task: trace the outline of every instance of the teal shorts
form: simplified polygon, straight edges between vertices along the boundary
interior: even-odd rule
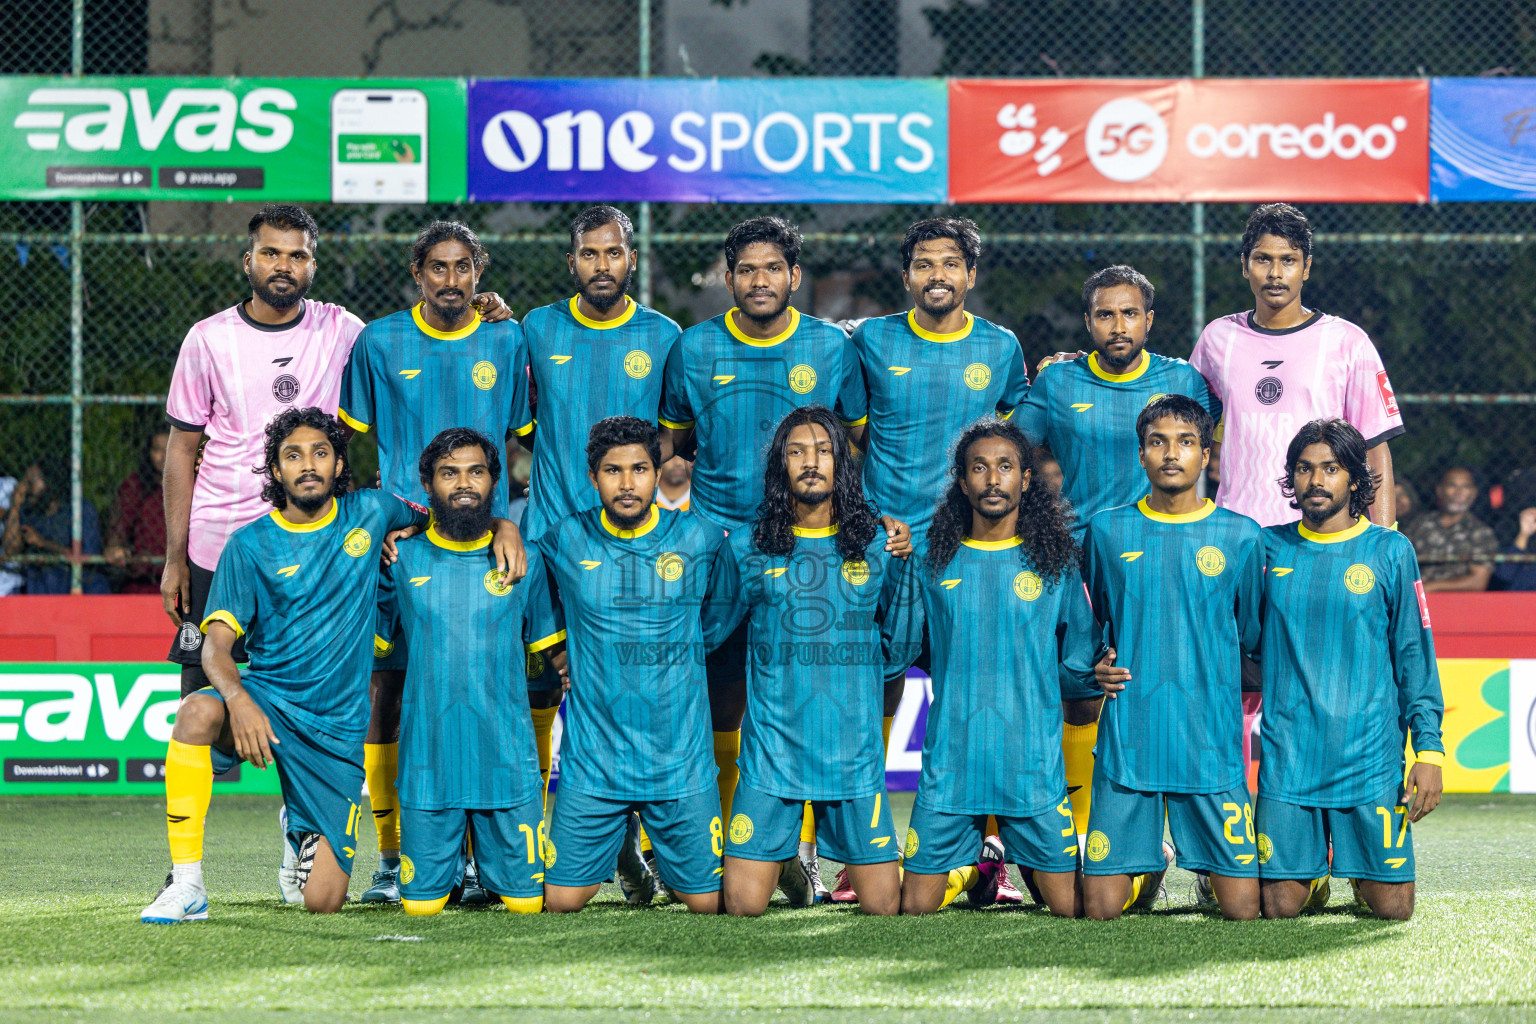
[[[976,863],[984,840],[988,815],[974,815],[933,810],[924,806],[920,796],[914,805],[904,843],[904,870],[921,874],[945,874],[951,870]],[[1000,837],[1006,849],[1006,859],[1025,868],[1053,873],[1076,871],[1078,864],[1078,849],[1069,800],[1064,795],[1057,807],[1042,814],[1019,817],[996,815]]]
[[[529,898],[542,896],[546,842],[541,795],[511,809],[473,810],[459,809],[429,810],[401,807],[400,890],[404,899],[430,901],[448,895],[461,879],[464,871],[464,839],[467,830],[482,884],[498,896]]]
[[[1204,871],[1227,877],[1250,878],[1259,876],[1251,799],[1244,784],[1224,793],[1202,794],[1143,792],[1127,788],[1108,779],[1095,768],[1083,873],[1087,875],[1134,875],[1165,870],[1166,864],[1162,849],[1165,819],[1172,835],[1179,867],[1194,871]]]
[[[721,888],[723,837],[717,788],[712,785],[705,790],[677,799],[651,802],[614,800],[573,792],[563,787],[559,790],[546,847],[546,884],[578,888],[612,880],[617,856],[625,837],[630,813],[637,813],[650,839],[664,881],[671,889],[688,894],[714,893]]]
[[[1350,808],[1324,808],[1300,806],[1261,796],[1256,807],[1260,877],[1267,880],[1311,880],[1331,873],[1327,849],[1332,842],[1332,875],[1388,883],[1402,883],[1416,880],[1411,826],[1405,805],[1397,803],[1402,789],[1394,783],[1383,790],[1376,801]]]
[[[353,743],[327,736],[293,722],[279,707],[268,702],[257,689],[247,686],[246,693],[267,717],[279,744],[271,746],[288,815],[287,840],[296,852],[305,833],[319,833],[326,838],[341,869],[350,874],[357,844],[358,826],[365,813],[359,806],[364,777],[362,738]],[[214,774],[221,774],[240,762],[234,751],[211,747]],[[211,686],[197,690],[193,696],[206,695],[222,701],[223,697]]]
[[[810,801],[815,822],[818,851],[836,862],[859,865],[897,861],[899,848],[884,791],[864,797],[838,801]],[[805,803],[804,799],[776,797],[759,791],[743,780],[738,783],[733,799],[726,854],[753,861],[782,861],[797,855]]]

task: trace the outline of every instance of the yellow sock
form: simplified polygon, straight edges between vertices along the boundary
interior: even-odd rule
[[[1121,911],[1127,910],[1133,905],[1138,898],[1148,877],[1146,874],[1132,876],[1131,892]]]
[[[398,766],[398,742],[385,744],[364,744],[364,758],[365,778],[369,794],[381,857],[397,857],[400,849],[400,822],[398,796],[395,783]]]
[[[736,763],[740,748],[740,729],[725,732],[717,731],[713,733],[714,745],[714,756],[718,771],[717,783],[719,791],[722,821],[730,822],[731,804],[739,777],[739,770]]]
[[[500,899],[510,912],[520,914],[537,914],[543,911],[543,896],[534,897],[527,897],[521,898],[501,896]]]
[[[816,837],[815,820],[811,804],[808,800],[804,806],[800,841],[815,843]]]
[[[449,895],[432,900],[421,900],[401,899],[402,907],[409,916],[430,916],[440,913],[448,901]]]
[[[558,706],[549,708],[530,708],[533,723],[543,789],[544,808],[547,814],[547,800],[549,788],[549,781],[552,768],[552,737],[553,725],[558,712]]]
[[[642,853],[652,851],[652,845],[650,839],[642,824],[639,829],[639,842]]]
[[[165,775],[167,826],[170,850],[173,864],[195,864],[202,860],[206,816],[211,800],[213,777],[210,746],[187,745],[171,739],[167,749]]]
[[[1078,834],[1085,834],[1087,830],[1091,797],[1094,762],[1093,750],[1096,743],[1098,728],[1097,721],[1089,724],[1078,726],[1064,723],[1062,747],[1065,761],[1065,769],[1072,810],[1073,823]]]
[[[882,730],[883,748],[888,756],[890,738],[894,716],[882,717]]]
[[[974,865],[952,870],[948,874],[945,892],[940,908],[947,906],[962,893],[974,887],[979,881],[981,876],[979,870]]]

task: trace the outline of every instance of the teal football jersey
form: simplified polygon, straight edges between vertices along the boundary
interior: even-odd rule
[[[1116,699],[1104,702],[1095,754],[1108,779],[1141,792],[1220,793],[1243,784],[1241,680],[1241,652],[1257,647],[1263,560],[1260,526],[1207,500],[1199,511],[1181,516],[1162,515],[1143,502],[1101,512],[1089,522],[1084,547],[1084,578],[1107,645],[1117,649],[1116,665],[1130,670],[1131,678]]]
[[[1009,415],[1026,396],[1029,383],[1020,345],[1012,331],[966,313],[966,328],[949,335],[933,334],[918,326],[913,311],[863,321],[851,338],[860,360],[868,394],[869,425],[864,470],[866,491],[882,512],[910,525],[916,544],[925,538],[935,507],[947,487],[950,450],[967,427],[989,414]]]
[[[241,683],[310,729],[345,742],[361,742],[367,730],[380,545],[389,531],[427,522],[425,511],[380,490],[363,490],[337,496],[330,511],[314,524],[291,524],[275,510],[235,532],[220,557],[206,606],[209,611],[201,625],[205,633],[211,621],[222,621],[244,636],[249,662]]]
[[[585,449],[592,426],[606,417],[629,414],[653,423],[658,421],[666,362],[679,334],[679,327],[667,317],[626,297],[626,313],[608,323],[594,321],[580,314],[576,297],[530,311],[523,324],[536,400],[536,426],[530,494],[522,526],[525,538],[536,543],[553,524],[574,512],[599,507],[599,498],[588,477]]]
[[[382,489],[421,503],[428,500],[418,472],[420,454],[438,433],[451,427],[472,427],[499,444],[514,433],[527,434],[532,428],[527,407],[527,362],[521,328],[515,321],[487,324],[476,314],[471,325],[452,333],[437,331],[423,320],[420,304],[368,324],[357,339],[343,374],[339,417],[357,432],[376,432]],[[508,506],[507,489],[499,485],[493,492],[492,515],[505,518]]]
[[[1183,360],[1146,352],[1138,367],[1118,376],[1101,369],[1096,352],[1082,358],[1053,364],[1040,373],[1012,420],[1035,445],[1047,445],[1063,467],[1063,495],[1072,505],[1075,513],[1074,534],[1080,541],[1090,517],[1105,509],[1131,504],[1147,493],[1147,476],[1140,464],[1135,424],[1142,409],[1154,399],[1176,393],[1196,399],[1219,423],[1222,411],[1221,403],[1212,395],[1203,377]]]
[[[881,726],[887,643],[906,632],[895,600],[907,564],[884,551],[885,531],[879,528],[860,560],[845,562],[836,547],[837,528],[796,531],[795,549],[787,556],[765,554],[756,547],[749,527],[732,532],[721,555],[716,592],[728,606],[725,622],[710,632],[726,636],[743,618],[748,621],[747,699],[739,762],[742,779],[758,791],[782,798],[839,801],[870,796],[884,789],[884,754]]]
[[[707,639],[703,631],[702,615],[723,534],[693,513],[653,508],[647,522],[630,531],[614,527],[600,507],[567,516],[544,534],[540,546],[564,614],[571,681],[562,742],[560,788],[609,800],[661,801],[679,799],[714,785],[715,772],[704,660]]]
[[[892,645],[909,663],[922,634],[913,628],[925,623],[931,647],[933,700],[928,713],[918,800],[927,808],[945,813],[1021,817],[1046,813],[1067,797],[1063,754],[1061,700],[1092,686],[1097,631],[1080,576],[1070,571],[1055,581],[1044,581],[1020,549],[1020,540],[986,543],[966,539],[937,578],[925,564],[915,563],[904,577],[898,601],[910,612],[902,617],[907,632]]]
[[[767,340],[752,339],[740,331],[733,319],[734,309],[683,332],[667,360],[660,422],[667,427],[694,429],[697,447],[692,476],[691,508],[725,530],[736,530],[751,522],[762,497],[766,454],[780,420],[796,407],[818,404],[835,409],[846,425],[857,426],[866,420],[864,384],[860,364],[845,333],[838,326],[790,309],[790,324],[782,334]]]
[[[395,607],[411,650],[433,655],[412,657],[403,689],[400,722],[398,792],[401,805],[422,810],[512,808],[541,797],[540,763],[527,706],[526,655],[549,649],[565,639],[552,604],[543,559],[536,547],[529,547],[527,575],[508,587],[490,549],[491,535],[469,542],[451,541],[431,529],[398,545],[399,559],[390,569]]]
[[[1264,796],[1303,806],[1345,808],[1375,801],[1383,789],[1403,780],[1405,743],[1410,732],[1415,751],[1444,751],[1441,730],[1443,702],[1428,608],[1413,546],[1403,535],[1361,520],[1341,533],[1316,534],[1297,522],[1263,530],[1266,556],[1261,656],[1264,701],[1259,788]]]

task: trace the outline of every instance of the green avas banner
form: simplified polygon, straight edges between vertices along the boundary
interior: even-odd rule
[[[0,795],[35,794],[158,794],[163,783],[165,754],[179,700],[180,673],[165,663],[46,663],[0,663]],[[243,763],[226,776],[216,777],[216,792],[278,793],[279,785],[276,769],[260,770]]]
[[[0,77],[0,199],[198,200],[202,201],[267,200],[391,203],[457,202],[466,195],[466,83],[459,79],[332,79],[88,78]]]

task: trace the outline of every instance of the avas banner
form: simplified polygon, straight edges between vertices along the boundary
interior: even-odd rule
[[[180,673],[166,663],[0,663],[0,795],[33,794],[128,794],[155,795],[163,791],[164,759],[180,694]],[[226,776],[216,777],[216,791],[276,793],[279,789],[276,770],[262,771],[243,763]]]
[[[1536,79],[1456,79],[1442,78],[1431,81],[1431,199],[1437,201],[1536,200]]]
[[[473,80],[469,87],[469,194],[473,201],[547,201],[644,200],[697,202],[944,202],[948,188],[947,99],[943,80],[781,79],[532,80]]]
[[[462,201],[465,193],[465,82],[456,78],[404,80],[0,77],[0,131],[5,132],[0,163],[0,199],[251,200],[418,203]]]
[[[951,80],[949,151],[965,158],[952,161],[950,189],[952,202],[1081,202],[1204,201],[1422,202],[1428,199],[1429,82],[1423,80]]]

